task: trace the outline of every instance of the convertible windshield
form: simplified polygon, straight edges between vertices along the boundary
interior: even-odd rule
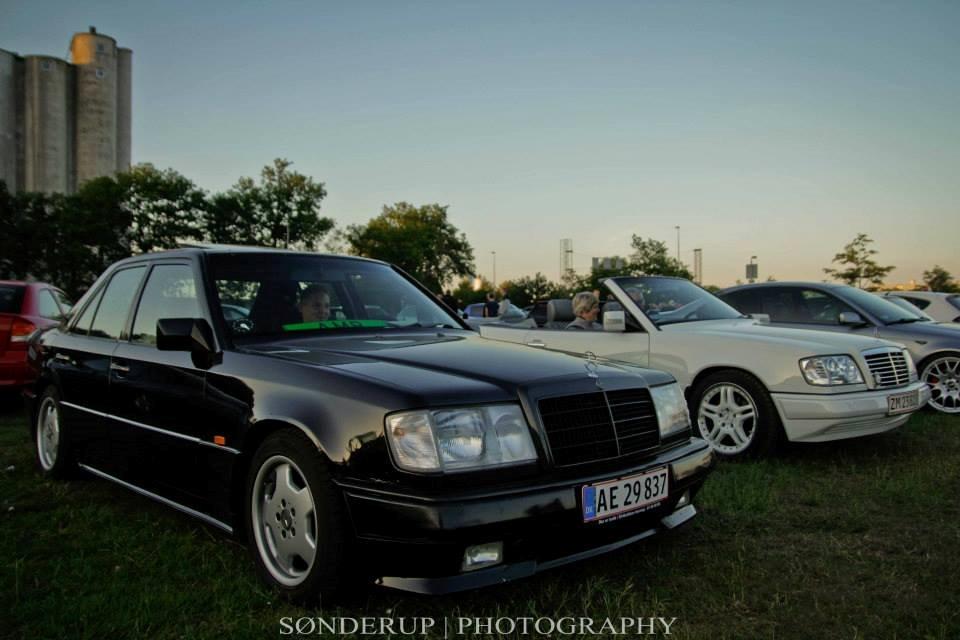
[[[209,255],[210,271],[228,329],[235,338],[282,334],[297,335],[305,332],[328,333],[346,330],[373,331],[404,327],[461,327],[431,296],[425,294],[387,265],[347,258],[276,253],[239,253]]]
[[[624,290],[656,326],[696,321],[730,319],[741,318],[742,314],[705,290],[687,280],[676,278],[648,276],[644,277],[616,278],[615,282]]]

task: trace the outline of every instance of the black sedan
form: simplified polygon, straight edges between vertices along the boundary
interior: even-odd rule
[[[42,472],[59,477],[79,469],[161,502],[247,540],[260,575],[290,598],[331,595],[366,581],[431,594],[500,583],[622,546],[689,520],[696,513],[692,500],[713,462],[707,444],[691,435],[683,394],[669,375],[482,340],[413,280],[391,265],[371,260],[269,250],[204,247],[137,256],[111,266],[80,301],[71,319],[31,344],[39,382],[30,389],[31,432]]]

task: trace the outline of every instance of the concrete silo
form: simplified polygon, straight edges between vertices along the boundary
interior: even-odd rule
[[[89,32],[75,34],[71,42],[71,59],[76,71],[76,136],[75,140],[76,182],[78,187],[88,180],[96,177],[114,175],[117,167],[117,48],[114,38],[96,33],[92,27]]]
[[[132,129],[132,50],[128,48],[117,48],[117,97],[116,168],[117,172],[127,171],[131,165]]]
[[[67,62],[50,56],[28,56],[23,59],[25,64],[24,85],[25,104],[24,113],[24,143],[26,151],[24,161],[24,189],[28,191],[51,192],[71,192],[74,188],[72,177],[73,87],[73,76],[71,67]]]
[[[20,189],[23,176],[22,164],[23,160],[23,60],[16,54],[0,49],[0,181],[5,182],[8,190],[13,194]]]

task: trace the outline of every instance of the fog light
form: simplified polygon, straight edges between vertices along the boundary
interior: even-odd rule
[[[675,509],[678,509],[690,504],[690,495],[689,491],[685,491],[680,498],[677,503]]]
[[[469,547],[465,550],[462,566],[462,571],[470,571],[502,563],[503,542],[494,542]]]

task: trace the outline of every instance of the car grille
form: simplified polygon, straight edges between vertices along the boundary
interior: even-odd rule
[[[864,357],[871,373],[878,388],[895,387],[910,383],[909,367],[904,352],[899,350],[890,350],[881,352],[865,353]]]
[[[610,459],[655,449],[660,445],[657,417],[650,393],[647,389],[627,389],[542,399],[539,403],[539,410],[555,464],[565,466]]]

